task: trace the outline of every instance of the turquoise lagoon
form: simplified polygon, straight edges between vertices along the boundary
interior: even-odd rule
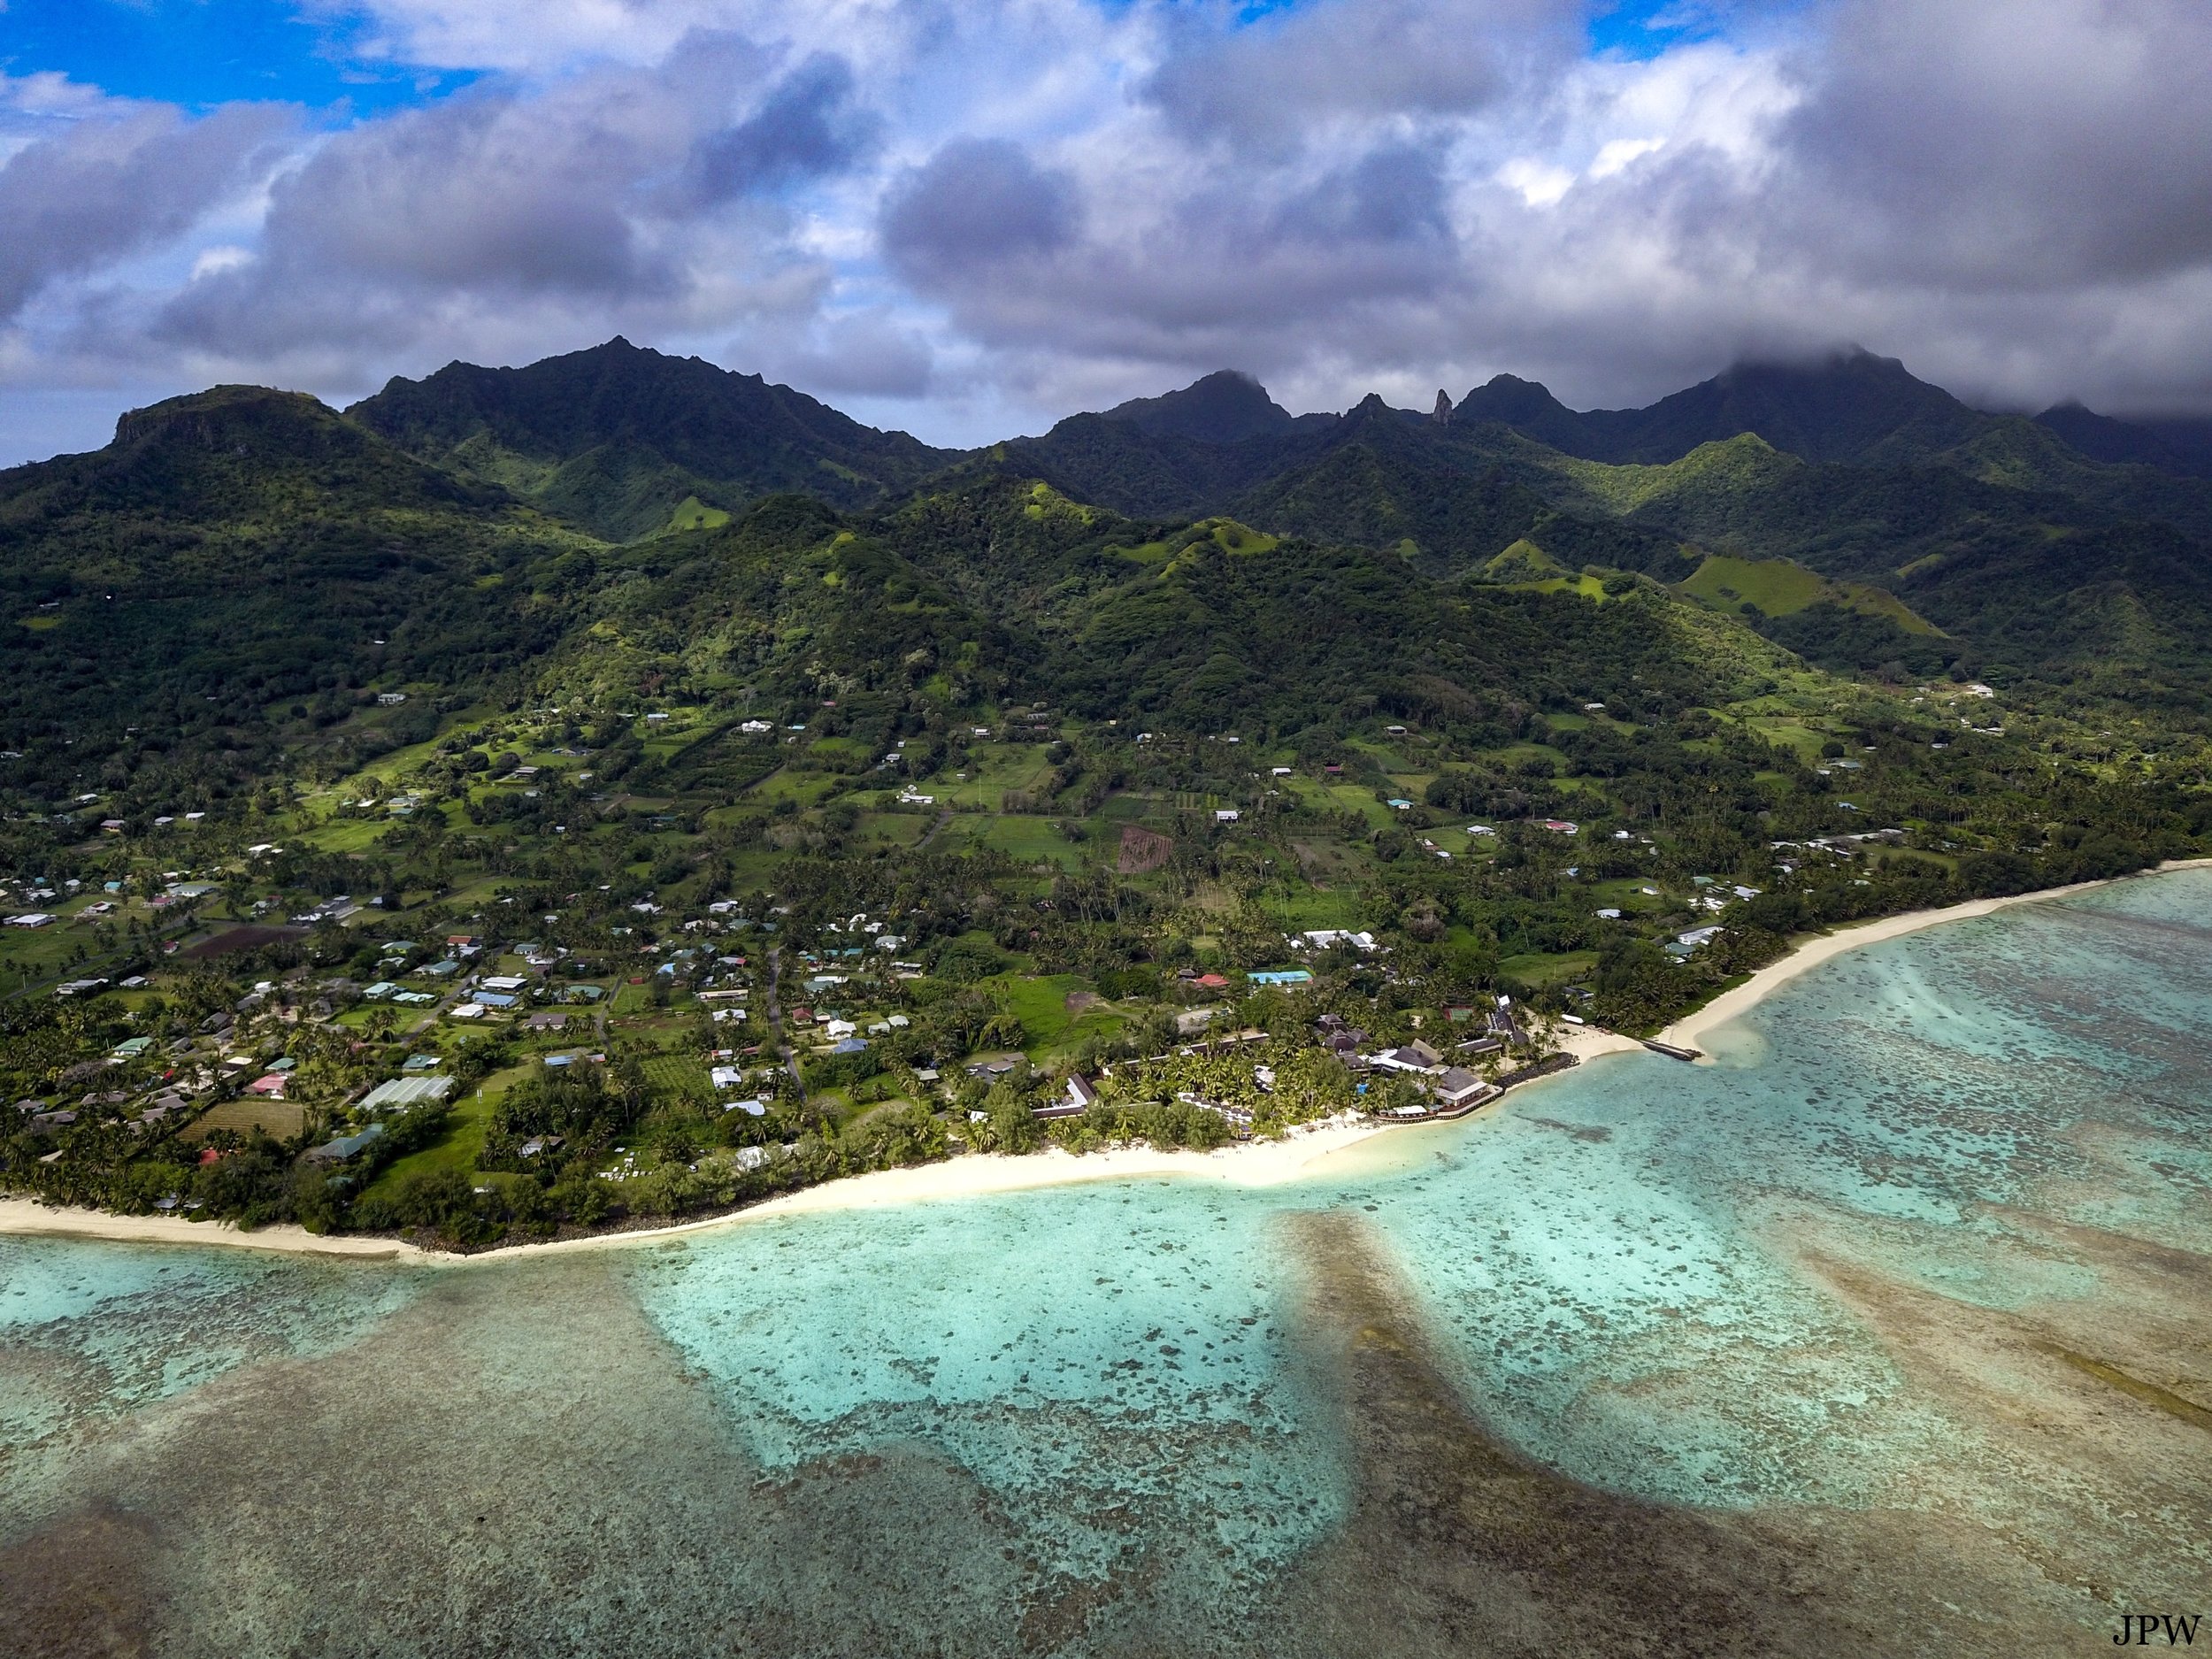
[[[2188,871],[1944,926],[1845,955],[1792,982],[1712,1041],[1715,1065],[1609,1056],[1467,1124],[1392,1132],[1275,1189],[1160,1179],[755,1220],[594,1255],[429,1270],[47,1240],[0,1240],[0,1546],[50,1589],[20,1629],[24,1652],[143,1642],[156,1651],[1133,1652],[1537,1652],[1539,1630],[1755,1652],[1837,1640],[1862,1651],[2058,1652],[2160,1597],[2212,1601],[2212,873]],[[1600,1581],[1662,1536],[1686,1603]],[[119,1591],[88,1636],[68,1588],[88,1562]],[[1537,1513],[1594,1565],[1532,1549],[1513,1516]]]

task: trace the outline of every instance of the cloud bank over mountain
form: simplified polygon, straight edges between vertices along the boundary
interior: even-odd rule
[[[276,96],[251,103],[127,96],[103,82],[101,63],[22,64],[0,81],[0,219],[36,230],[0,245],[0,406],[234,380],[277,381],[342,398],[454,358],[517,363],[621,333],[831,394],[936,442],[963,442],[1164,388],[1225,364],[1258,373],[1292,409],[1343,407],[1371,388],[1421,405],[1507,370],[1543,380],[1576,405],[1640,403],[1745,356],[1792,356],[1859,341],[1985,403],[2033,408],[2065,397],[2140,412],[2212,409],[2212,10],[2187,0],[1840,0],[1800,8],[1598,8],[1565,0],[1310,0],[1268,8],[1162,0],[542,0],[524,30],[503,0],[370,0],[318,44],[382,75],[420,73],[421,96],[366,112]],[[34,453],[36,435],[0,416],[0,446]]]

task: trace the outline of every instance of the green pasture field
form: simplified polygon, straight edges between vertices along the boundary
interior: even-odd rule
[[[1324,891],[1302,884],[1270,889],[1259,902],[1269,917],[1278,922],[1286,933],[1328,928],[1357,928],[1360,925],[1360,896],[1356,889],[1335,888]]]
[[[1044,761],[1042,746],[1023,743],[980,745],[972,751],[966,778],[961,780],[949,771],[938,773],[923,787],[942,804],[995,810],[1007,792],[1027,792],[1041,785],[1049,769]]]
[[[687,496],[674,510],[662,534],[723,527],[731,521],[727,511],[704,504],[695,495]]]
[[[1606,594],[1601,579],[1586,573],[1578,575],[1555,577],[1532,582],[1508,584],[1517,588],[1547,594],[1571,593],[1601,604],[1607,603],[1610,596]]]
[[[1747,718],[1746,724],[1770,745],[1786,748],[1808,764],[1817,760],[1822,744],[1829,740],[1830,733],[1813,728],[1799,718],[1780,716],[1755,716]]]
[[[1164,817],[1159,802],[1148,792],[1120,791],[1108,797],[1099,809],[1096,817],[1112,828],[1118,836],[1119,826],[1127,823],[1140,823]]]
[[[934,815],[926,813],[862,811],[856,822],[856,832],[865,839],[910,848],[924,836],[935,821]]]
[[[776,771],[744,792],[747,801],[770,806],[785,800],[794,801],[803,810],[816,806],[834,791],[840,780],[832,773],[795,772],[787,767]]]
[[[1279,781],[1291,784],[1298,796],[1317,810],[1338,812],[1348,811],[1356,813],[1375,827],[1386,827],[1395,823],[1399,816],[1376,798],[1371,789],[1362,784],[1339,782],[1333,784],[1296,777]]]
[[[1887,590],[1860,583],[1833,582],[1789,558],[1752,560],[1711,553],[1678,589],[1720,608],[1749,603],[1769,616],[1790,615],[1825,601],[1861,613],[1887,618],[1907,633],[1924,636],[1939,636],[1941,633]]]
[[[419,1171],[453,1169],[481,1180],[475,1164],[483,1151],[492,1110],[504,1092],[528,1074],[528,1066],[518,1065],[493,1074],[454,1106],[445,1133],[439,1140],[398,1159],[381,1171],[367,1191],[387,1194],[409,1175]]]
[[[711,1097],[712,1090],[703,1064],[694,1057],[663,1053],[643,1062],[642,1069],[649,1081],[667,1092],[695,1101],[706,1101]]]
[[[1569,984],[1587,977],[1597,966],[1598,956],[1594,950],[1553,954],[1530,953],[1507,957],[1499,964],[1498,974],[1501,980],[1510,979],[1536,989]]]
[[[372,851],[385,833],[403,820],[384,814],[374,818],[332,818],[296,829],[292,833],[324,852],[340,855]]]
[[[1658,913],[1681,908],[1681,902],[1662,888],[1655,896],[1642,894],[1641,887],[1659,885],[1634,878],[1617,878],[1592,884],[1590,894],[1594,907],[1617,908],[1630,913]]]
[[[1110,842],[1101,833],[1082,843],[1069,841],[1045,818],[1023,816],[1001,816],[991,818],[978,840],[979,844],[1002,850],[1023,863],[1056,863],[1071,869],[1080,869],[1100,861],[1102,847],[1110,852],[1116,842]]]
[[[1034,1060],[1055,1049],[1073,1045],[1090,1034],[1106,1036],[1119,1029],[1125,1018],[1110,1004],[1100,1003],[1074,1015],[1065,1007],[1070,994],[1094,989],[1078,975],[1060,974],[1033,977],[1008,972],[979,982],[1002,998],[1022,1024],[1025,1038],[1025,1051]]]

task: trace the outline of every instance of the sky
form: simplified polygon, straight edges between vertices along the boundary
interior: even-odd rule
[[[1543,381],[1574,407],[1641,404],[1737,362],[1866,346],[1985,407],[2033,410],[2070,396],[2112,413],[2212,412],[2212,6],[2204,0],[0,0],[0,465],[103,444],[120,411],[220,381],[283,385],[342,404],[454,360],[517,365],[621,335],[795,385],[866,420],[949,445],[984,442],[1233,366],[1256,374],[1293,411],[1347,408],[1370,391],[1418,408],[1505,372]]]

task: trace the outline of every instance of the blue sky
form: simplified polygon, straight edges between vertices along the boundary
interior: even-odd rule
[[[9,0],[0,12],[0,463],[103,442],[118,410],[223,379],[284,384],[341,403],[454,358],[511,364],[625,335],[796,384],[862,417],[944,442],[979,442],[1233,366],[1256,373],[1293,409],[1343,408],[1370,390],[1418,406],[1506,371],[1544,380],[1578,406],[1646,401],[1741,359],[1864,343],[1989,406],[2032,408],[2069,395],[2122,412],[2212,406],[2212,8],[2197,0]]]
[[[0,64],[15,75],[54,71],[119,96],[168,102],[197,111],[237,100],[274,100],[365,114],[435,96],[468,78],[464,74],[375,61],[353,50],[365,25],[362,15],[325,9],[312,20],[288,0],[10,0],[0,19]]]

